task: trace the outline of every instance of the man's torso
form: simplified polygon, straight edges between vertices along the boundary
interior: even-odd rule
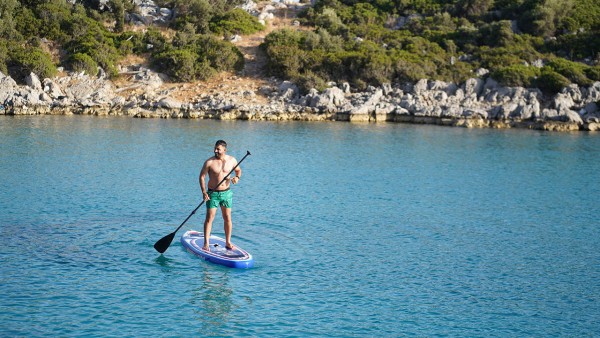
[[[208,173],[209,179],[208,184],[208,188],[212,190],[224,190],[229,188],[230,180],[225,180],[219,187],[215,187],[231,171],[235,165],[236,161],[232,156],[226,155],[224,159],[222,160],[215,157],[211,157],[207,162]]]

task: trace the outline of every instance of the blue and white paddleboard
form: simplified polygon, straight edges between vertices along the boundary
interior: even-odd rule
[[[225,248],[226,243],[225,239],[212,235],[210,237],[209,244],[210,242],[209,251],[202,250],[204,243],[204,234],[201,232],[190,230],[182,234],[181,241],[182,245],[190,252],[200,257],[213,263],[235,268],[251,268],[254,263],[253,257],[249,253],[235,245],[233,250]]]

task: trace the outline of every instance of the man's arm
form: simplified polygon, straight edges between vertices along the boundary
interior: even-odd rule
[[[231,182],[235,184],[238,183],[241,177],[242,171],[241,167],[239,166],[235,168],[235,176],[236,177],[232,178],[236,180]],[[235,162],[234,166],[238,164],[236,159]]]
[[[207,194],[206,184],[205,179],[208,172],[208,161],[206,161],[203,166],[200,173],[199,178],[199,182],[203,197],[204,200],[207,200],[208,195]]]

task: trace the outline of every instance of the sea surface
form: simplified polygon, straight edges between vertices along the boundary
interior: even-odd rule
[[[0,336],[53,337],[186,337],[222,336],[241,337],[353,337],[444,336],[495,337],[600,336],[600,133],[558,133],[522,130],[465,129],[421,125],[142,119],[122,117],[58,116],[12,117],[0,117]],[[199,169],[219,138],[228,141],[228,153],[240,159],[249,151],[253,154],[242,163],[243,177],[234,187],[233,242],[254,255],[255,268],[243,270],[213,265],[185,251],[178,238],[187,229],[203,230],[204,206],[182,228],[163,256],[154,250],[153,243],[175,230],[201,201],[198,179]],[[214,235],[223,235],[220,212],[213,226]]]

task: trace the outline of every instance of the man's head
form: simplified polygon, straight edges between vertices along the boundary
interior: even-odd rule
[[[223,140],[218,140],[215,144],[215,148],[219,147],[217,146],[223,146],[226,150],[227,146],[227,143]]]
[[[225,155],[227,148],[227,143],[223,140],[218,140],[215,144],[214,152],[215,156],[215,157],[220,158]]]

